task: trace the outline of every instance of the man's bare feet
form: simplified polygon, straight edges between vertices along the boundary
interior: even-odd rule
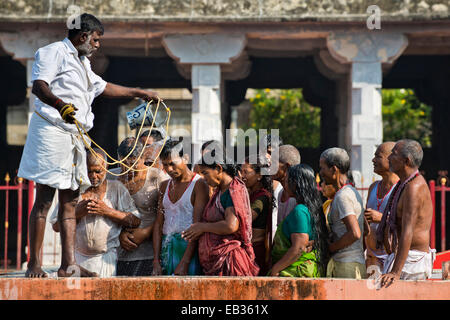
[[[70,276],[79,277],[98,277],[98,273],[92,272],[78,265],[70,265],[64,270],[63,268],[59,268],[57,273],[59,278],[60,277],[72,277]]]
[[[48,277],[48,274],[44,271],[42,269],[40,265],[32,265],[29,263],[26,270],[25,277],[30,278],[44,278]]]

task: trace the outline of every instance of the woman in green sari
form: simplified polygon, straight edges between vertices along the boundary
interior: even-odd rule
[[[315,180],[314,172],[310,166],[304,164],[300,164],[289,168],[286,178],[287,191],[290,197],[295,197],[297,201],[297,205],[279,225],[275,235],[272,253],[272,259],[273,265],[269,275],[274,276],[297,277],[321,277],[325,275],[326,266],[328,258],[328,243],[327,245],[328,234],[324,216],[322,212],[321,198]],[[307,249],[308,245],[312,239],[312,248]]]

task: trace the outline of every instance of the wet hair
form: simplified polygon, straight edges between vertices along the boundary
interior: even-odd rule
[[[103,35],[104,31],[104,28],[101,22],[93,15],[87,13],[83,13],[72,21],[73,25],[75,21],[75,19],[80,19],[80,29],[74,28],[69,29],[68,34],[68,39],[72,39],[80,33],[85,32],[89,34],[91,34],[96,31],[99,35]]]
[[[272,146],[272,136],[273,135],[269,134],[265,136],[264,141],[267,147],[278,147],[283,145],[282,137],[276,136],[278,138],[278,142],[277,144]]]
[[[226,158],[222,148],[215,148],[215,149],[207,151],[202,157],[198,164],[200,167],[204,167],[214,169],[218,168],[220,166],[224,172],[233,178],[238,175],[238,166],[230,159]]]
[[[151,131],[149,130],[144,131],[144,132],[140,135],[139,140],[148,136],[152,137],[153,138],[155,142],[160,141],[162,141],[164,138],[160,131],[158,130],[152,129]]]
[[[134,158],[139,156],[141,153],[143,148],[143,144],[139,141],[136,142],[136,138],[134,137],[126,137],[120,144],[117,150],[117,151],[119,158],[123,158],[127,156],[132,150],[135,144],[136,143],[136,147],[130,156]]]
[[[160,157],[162,159],[166,159],[170,157],[174,154],[178,154],[179,158],[183,157],[184,154],[182,140],[183,142],[183,137],[180,137],[178,141],[174,140],[171,138],[168,139],[161,152]]]
[[[308,208],[312,219],[313,227],[313,232],[315,236],[313,248],[317,250],[319,261],[319,265],[323,273],[326,269],[326,265],[328,261],[328,231],[326,225],[325,215],[323,214],[322,207],[321,196],[317,188],[313,169],[308,164],[299,164],[288,168],[288,185],[290,190],[292,190],[298,203],[303,204]]]
[[[205,142],[204,142],[201,147],[201,152],[203,153],[207,148],[209,151],[211,150],[218,147],[221,147],[221,143],[217,140],[209,140]]]
[[[261,172],[263,168],[267,168],[267,171],[270,165],[268,161],[265,157],[261,155],[257,155],[256,157],[257,161],[256,163],[250,163],[249,159],[253,158],[249,156],[245,160],[245,162],[249,164],[256,173],[261,175],[261,179],[260,181],[262,185],[262,187],[270,193],[271,197],[271,207],[269,211],[271,213],[273,209],[276,205],[275,199],[273,191],[273,180],[271,175],[267,175],[261,174]]]
[[[335,166],[339,169],[342,174],[346,174],[349,171],[350,167],[350,159],[348,154],[345,149],[335,147],[327,149],[321,154],[320,159],[323,159],[329,168],[330,167]]]
[[[423,157],[423,151],[421,146],[417,141],[409,139],[404,139],[399,141],[398,140],[397,144],[401,143],[400,147],[399,148],[399,153],[403,158],[408,159],[409,159],[412,165],[412,167],[417,168],[421,165]]]
[[[301,160],[301,157],[299,152],[297,148],[291,145],[281,145],[279,149],[279,162],[282,163],[288,164],[291,166],[295,165],[300,164]]]
[[[102,157],[104,160],[106,166],[107,157],[106,153],[100,149],[96,147],[91,149],[96,153],[96,155],[91,152],[87,152],[86,158],[88,166],[98,164],[99,162],[98,156]]]

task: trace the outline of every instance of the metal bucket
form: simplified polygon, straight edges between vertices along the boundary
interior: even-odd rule
[[[147,106],[147,102],[144,102],[131,111],[126,113],[128,123],[131,130],[132,130],[140,126],[144,119],[144,126],[151,126],[154,118],[154,115],[152,109],[152,103],[149,107],[146,114],[145,110]],[[161,105],[165,108],[159,108],[155,121],[154,126],[159,127],[166,122],[168,117],[167,108],[161,100]],[[164,113],[166,114],[164,118]]]

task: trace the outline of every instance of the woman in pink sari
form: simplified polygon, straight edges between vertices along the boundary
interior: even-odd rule
[[[182,233],[183,238],[189,241],[198,239],[198,246],[199,258],[205,275],[224,276],[257,276],[259,269],[255,262],[255,257],[251,241],[252,237],[252,216],[247,188],[243,182],[237,177],[237,167],[233,164],[226,163],[221,155],[216,155],[216,149],[203,156],[199,166],[200,170],[204,178],[211,187],[217,187],[204,211],[201,222],[195,223]]]

